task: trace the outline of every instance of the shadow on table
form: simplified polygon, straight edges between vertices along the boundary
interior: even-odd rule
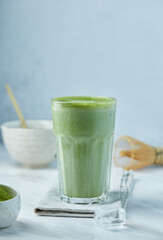
[[[41,237],[55,238],[61,238],[61,235],[63,236],[62,232],[61,234],[58,233],[53,229],[53,231],[42,226],[40,226],[40,223],[32,223],[16,221],[13,225],[7,228],[1,229],[0,230],[0,238],[1,236],[6,237],[12,237],[13,240],[14,236],[16,240],[19,235],[21,237],[26,237],[28,240],[28,234],[32,234],[41,238]],[[25,238],[21,238],[23,239]],[[30,237],[29,238],[30,240]]]
[[[39,222],[37,223],[32,222],[30,223],[28,218],[27,222],[16,221],[13,225],[7,228],[1,229],[0,230],[0,240],[2,236],[3,238],[1,239],[9,239],[11,238],[15,240],[18,239],[65,239],[67,240],[72,239],[76,240],[77,239],[82,235],[82,240],[93,240],[97,239],[93,232],[90,236],[90,230],[86,229],[85,233],[83,230],[78,228],[74,229],[74,226],[69,227],[65,226],[70,222],[67,221],[66,225],[61,225],[61,226],[56,225],[54,226],[49,220],[49,226]]]

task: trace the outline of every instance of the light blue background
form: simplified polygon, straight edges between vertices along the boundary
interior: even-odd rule
[[[97,95],[112,96],[117,98],[116,138],[124,133],[155,145],[163,145],[163,113],[162,109],[163,97],[163,0],[62,0],[0,0],[0,123],[17,118],[4,88],[5,83],[10,84],[26,119],[51,119],[50,99],[57,96],[72,95]]]

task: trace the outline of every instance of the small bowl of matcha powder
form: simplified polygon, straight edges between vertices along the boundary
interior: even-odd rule
[[[0,228],[4,228],[10,226],[16,219],[19,213],[20,209],[20,196],[18,192],[14,189],[8,186],[0,184]]]

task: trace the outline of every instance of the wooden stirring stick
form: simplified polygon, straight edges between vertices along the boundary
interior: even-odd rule
[[[27,125],[23,116],[16,100],[11,89],[9,85],[6,85],[5,87],[7,91],[12,103],[19,118],[21,123],[21,125],[23,128],[27,128]]]

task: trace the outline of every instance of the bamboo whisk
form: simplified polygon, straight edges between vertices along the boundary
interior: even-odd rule
[[[142,142],[128,136],[121,136],[116,142],[114,148],[114,161],[117,166],[121,166],[122,167],[126,170],[130,170],[131,169],[136,170],[152,164],[163,165],[163,148],[159,148],[150,146]]]

